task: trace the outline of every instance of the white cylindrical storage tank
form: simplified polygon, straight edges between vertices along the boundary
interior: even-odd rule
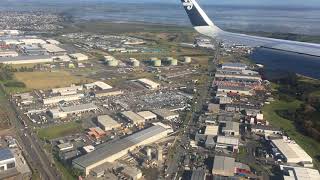
[[[140,66],[140,62],[137,60],[133,60],[131,63],[133,67],[139,67]]]
[[[173,66],[177,66],[178,64],[178,60],[176,59],[171,59],[169,62],[170,65]]]
[[[118,66],[119,62],[116,60],[111,60],[107,61],[107,63],[108,66],[114,67]]]
[[[184,63],[191,63],[192,61],[191,57],[186,56],[185,58],[184,56]]]
[[[160,67],[162,65],[161,60],[157,59],[153,60],[152,61],[152,65],[156,67]]]

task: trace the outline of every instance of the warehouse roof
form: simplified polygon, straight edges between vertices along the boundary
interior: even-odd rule
[[[238,145],[239,143],[239,138],[226,136],[218,136],[217,141],[217,143],[224,144],[234,145]]]
[[[208,135],[216,135],[214,136],[218,135],[219,126],[209,125],[207,125],[205,131],[205,133],[203,134]]]
[[[288,166],[281,165],[280,167],[283,172],[284,170],[283,177],[286,180],[319,180],[320,175],[318,170],[314,169],[306,168],[302,167],[298,167]]]
[[[225,63],[221,65],[223,66],[221,67],[234,67],[241,68],[245,68],[248,66],[246,64],[238,63]]]
[[[223,131],[232,131],[239,132],[239,123],[237,122],[227,121],[225,124],[227,125],[221,129],[223,129]]]
[[[140,111],[142,112],[138,112],[137,114],[145,119],[152,119],[157,117],[157,115],[149,111]]]
[[[103,90],[111,89],[113,87],[101,81],[96,81],[98,82],[94,82],[94,84]]]
[[[98,119],[98,122],[102,124],[104,126],[109,127],[107,126],[111,127],[120,126],[120,124],[111,117],[108,115],[100,115],[102,116],[98,116],[97,121]]]
[[[41,46],[49,52],[49,53],[53,53],[66,52],[66,50],[59,47],[53,44],[44,44]]]
[[[74,160],[73,163],[74,163],[84,168],[94,164],[97,162],[116,154],[122,150],[129,148],[146,140],[153,136],[154,136],[167,130],[164,126],[156,125],[149,128],[143,130],[127,137],[110,143],[105,143],[97,147],[96,150],[90,153],[80,157]]]
[[[157,114],[159,116],[166,118],[167,117],[174,116],[178,115],[178,114],[171,111],[167,109],[155,109],[157,110],[153,110],[153,113]]]
[[[137,81],[144,84],[153,89],[155,89],[159,87],[161,85],[157,83],[155,83],[155,82],[145,78],[141,78],[143,79],[138,79]]]
[[[52,60],[52,57],[50,56],[43,55],[39,56],[24,56],[8,57],[2,57],[0,58],[0,62],[7,61],[18,61],[33,60],[44,59],[48,59]]]
[[[9,150],[11,149],[5,148],[4,149],[0,149],[0,161],[6,160],[9,159],[14,158],[14,157],[11,151]]]
[[[273,139],[272,142],[281,152],[287,159],[288,162],[291,161],[301,162],[306,161],[312,162],[312,158],[297,144],[294,141],[282,139]]]
[[[121,113],[122,115],[126,117],[126,118],[130,120],[134,123],[142,123],[146,120],[144,118],[135,113],[131,111],[125,111]]]
[[[212,171],[214,175],[215,174],[216,174],[228,176],[232,176],[234,175],[235,163],[235,159],[230,157],[222,156],[215,156],[214,160],[213,169]]]

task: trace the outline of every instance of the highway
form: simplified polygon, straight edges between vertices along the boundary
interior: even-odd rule
[[[25,127],[21,120],[18,110],[12,101],[7,100],[7,103],[11,112],[9,112],[10,116],[10,120],[16,131],[16,138],[18,142],[22,149],[22,151],[30,167],[33,171],[33,173],[38,172],[41,179],[48,180],[57,180],[62,179],[59,173],[54,167],[50,159],[45,153],[37,137],[32,131],[31,129]],[[4,91],[3,86],[0,86],[0,91]]]

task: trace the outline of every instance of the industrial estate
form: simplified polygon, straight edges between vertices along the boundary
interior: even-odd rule
[[[170,33],[153,33],[153,38],[147,33],[123,33],[61,32],[58,26],[52,25],[62,20],[55,16],[41,15],[46,19],[51,19],[46,26],[32,27],[25,31],[14,23],[9,26],[19,30],[0,30],[1,100],[0,163],[0,179],[111,179],[171,179],[201,180],[212,179],[306,179],[315,180],[320,178],[318,161],[283,129],[274,125],[272,116],[262,109],[276,101],[273,84],[263,77],[263,65],[256,64],[246,59],[253,49],[240,45],[227,46],[193,33],[186,33],[178,36],[188,36],[174,42],[169,42]],[[36,28],[42,28],[41,31],[59,31],[55,34],[38,34]]]

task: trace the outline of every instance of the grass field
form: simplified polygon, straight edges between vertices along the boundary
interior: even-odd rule
[[[54,139],[59,137],[68,136],[66,135],[77,133],[82,131],[83,129],[80,123],[75,122],[71,122],[69,123],[68,123],[60,125],[53,127],[46,128],[40,129],[38,130],[38,134],[39,138],[44,139],[51,140],[49,139]]]
[[[293,110],[298,108],[299,107],[301,103],[300,101],[286,102],[277,100],[273,102],[269,105],[264,106],[262,110],[265,117],[273,126],[281,128],[305,150],[310,156],[314,158],[320,155],[320,143],[313,139],[307,136],[305,136],[297,131],[292,121],[283,118],[279,116],[276,112],[276,110],[282,110],[289,109]],[[318,161],[315,161],[315,164],[319,170],[320,167]]]
[[[72,84],[79,83],[83,83],[91,81],[90,79],[74,76],[67,72],[63,71],[59,72],[19,72],[15,73],[15,78],[19,81],[24,82],[26,85],[27,89],[45,89],[54,88],[58,87],[69,86]]]

